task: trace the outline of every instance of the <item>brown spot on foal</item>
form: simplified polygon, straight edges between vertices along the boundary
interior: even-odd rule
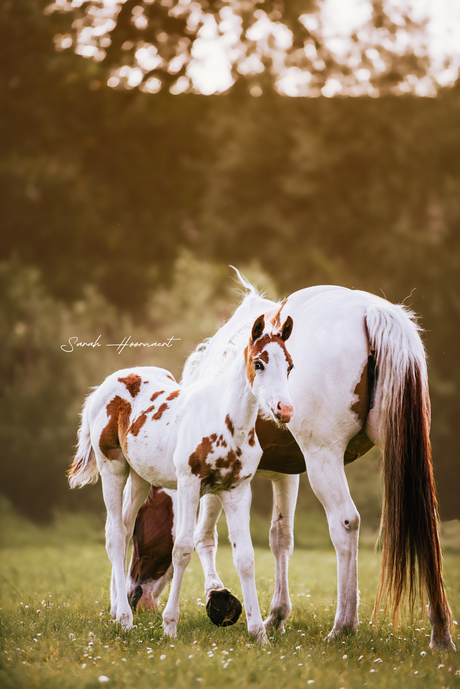
[[[180,390],[179,389],[170,393],[170,394],[166,399],[167,401],[171,401],[179,396],[180,392]]]
[[[156,421],[157,420],[161,419],[161,418],[163,414],[169,407],[166,403],[163,403],[159,408],[157,412],[152,416],[152,420]]]
[[[201,479],[203,484],[212,487],[217,486],[223,490],[229,490],[234,483],[240,478],[242,464],[239,458],[242,453],[240,447],[236,450],[230,449],[226,455],[217,458],[214,466],[206,461],[209,455],[213,452],[214,446],[218,443],[217,434],[212,434],[211,436],[203,438],[201,442],[190,456],[189,461],[189,465],[193,474]],[[222,473],[220,469],[231,469],[226,473]]]
[[[111,460],[120,459],[120,447],[126,450],[126,438],[130,422],[131,404],[126,400],[116,395],[108,404],[106,408],[109,420],[102,432],[99,441],[99,447],[104,456]]]
[[[150,407],[150,408],[143,412],[141,414],[131,425],[129,431],[132,435],[137,436],[141,429],[147,419],[147,415],[154,409],[154,405]]]
[[[232,436],[234,435],[234,428],[233,423],[229,415],[230,414],[227,414],[225,420],[226,425],[229,431]]]
[[[153,394],[150,401],[154,402],[160,395],[164,394],[165,391],[161,390]]]
[[[130,374],[124,378],[118,378],[118,381],[124,384],[130,393],[133,398],[139,393],[142,382],[141,377],[135,374]]]

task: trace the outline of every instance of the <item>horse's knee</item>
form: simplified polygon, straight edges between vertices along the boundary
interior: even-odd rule
[[[236,555],[235,560],[235,565],[237,569],[238,573],[241,578],[253,578],[255,575],[255,565],[254,558],[248,554],[244,554],[240,555]]]
[[[193,538],[184,538],[182,539],[176,540],[173,550],[173,560],[174,566],[179,567],[186,567],[190,561],[193,553],[194,547]]]
[[[354,542],[357,541],[360,525],[360,516],[355,507],[346,511],[340,515],[329,516],[329,527],[331,538],[336,549],[340,549],[344,548],[347,552]]]

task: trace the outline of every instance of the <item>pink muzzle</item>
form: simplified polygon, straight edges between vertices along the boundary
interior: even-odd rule
[[[291,419],[294,412],[294,407],[290,404],[278,402],[276,414],[276,418],[283,423],[288,423]]]

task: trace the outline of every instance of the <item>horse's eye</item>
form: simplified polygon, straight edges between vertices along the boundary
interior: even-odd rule
[[[257,370],[259,370],[263,371],[264,370],[264,366],[262,362],[260,361],[255,361],[254,364],[254,368]]]

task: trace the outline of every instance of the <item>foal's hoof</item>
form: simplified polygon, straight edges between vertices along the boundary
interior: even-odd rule
[[[242,611],[242,606],[239,600],[226,589],[212,590],[209,595],[206,607],[207,615],[214,624],[221,627],[230,626],[236,623],[239,618]]]

